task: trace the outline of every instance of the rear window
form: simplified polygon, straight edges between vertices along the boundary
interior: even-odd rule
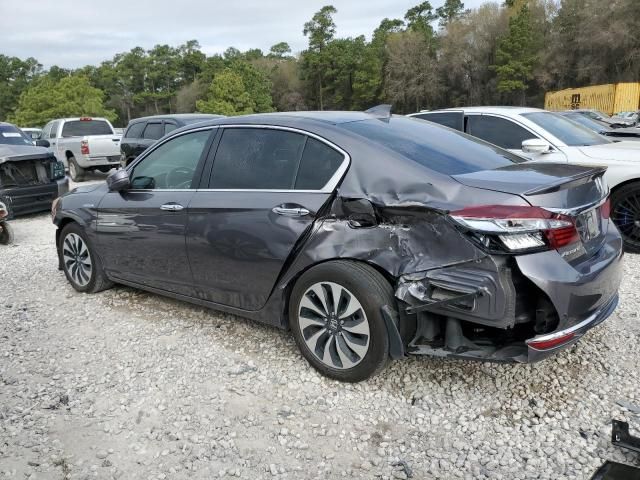
[[[145,125],[145,122],[139,122],[133,124],[129,126],[125,134],[125,138],[140,138],[142,137],[142,133]]]
[[[0,125],[0,144],[17,145],[33,145],[33,141],[29,138],[21,131],[16,127],[12,125]]]
[[[395,116],[388,122],[373,120],[361,121],[341,124],[341,127],[364,137],[374,144],[378,144],[400,154],[409,159],[441,174],[454,175],[494,169],[526,161],[526,160],[507,151],[460,132],[442,127],[438,125],[409,118]]]
[[[113,131],[108,123],[103,120],[73,120],[71,121],[66,121],[63,126],[61,135],[64,137],[84,136],[93,135],[112,135]]]

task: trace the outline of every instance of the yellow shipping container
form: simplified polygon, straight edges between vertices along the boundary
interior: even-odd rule
[[[588,109],[598,109],[610,115],[623,111],[634,111],[640,109],[640,83],[619,83],[617,84],[609,84],[578,88],[569,89],[553,92],[547,92],[545,96],[545,109],[555,111],[583,108]]]

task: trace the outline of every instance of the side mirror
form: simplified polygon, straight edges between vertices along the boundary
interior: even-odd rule
[[[129,175],[127,171],[123,169],[119,169],[109,175],[106,180],[108,187],[110,191],[124,191],[130,187],[130,182]]]
[[[529,139],[522,142],[522,151],[526,153],[537,154],[543,154],[551,152],[551,145],[547,142],[543,140],[539,139]]]
[[[35,145],[38,146],[48,148],[50,147],[50,144],[48,140],[41,139],[37,139],[35,142]]]

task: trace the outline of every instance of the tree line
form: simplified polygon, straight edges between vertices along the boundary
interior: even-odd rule
[[[179,46],[157,45],[148,51],[138,46],[98,65],[71,70],[54,66],[45,71],[35,58],[22,59],[0,54],[0,117],[25,126],[42,125],[52,118],[73,115],[101,115],[123,126],[132,118],[163,113],[201,112],[234,115],[258,112],[302,110],[363,110],[380,103],[392,103],[397,114],[444,107],[496,104],[542,106],[545,91],[584,85],[640,80],[640,0],[507,0],[503,3],[488,2],[475,9],[466,9],[461,0],[446,0],[437,9],[427,0],[409,9],[401,18],[384,18],[369,37],[338,37],[334,17],[338,10],[329,5],[320,9],[302,28],[309,46],[295,55],[285,41],[272,46],[267,53],[255,48],[243,52],[231,46],[223,54],[205,55],[196,39]]]

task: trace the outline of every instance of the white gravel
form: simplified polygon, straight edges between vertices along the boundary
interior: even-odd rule
[[[324,379],[306,364],[288,333],[236,318],[121,286],[93,296],[76,293],[57,269],[53,238],[55,229],[46,213],[12,221],[17,236],[14,246],[0,247],[0,478],[82,479],[86,478],[203,479],[219,478],[268,479],[399,478],[432,479],[587,479],[607,458],[640,466],[638,455],[610,446],[610,419],[626,419],[640,433],[640,415],[616,404],[620,400],[640,407],[640,325],[638,321],[640,256],[627,255],[621,304],[616,315],[587,335],[575,348],[536,365],[500,365],[422,358],[395,362],[378,377],[354,386]]]

